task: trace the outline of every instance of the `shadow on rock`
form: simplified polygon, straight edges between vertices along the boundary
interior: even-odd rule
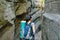
[[[37,33],[41,30],[41,26],[40,24],[36,30],[36,34]]]

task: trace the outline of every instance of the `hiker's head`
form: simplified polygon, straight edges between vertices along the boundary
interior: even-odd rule
[[[32,18],[29,14],[26,18],[26,22],[27,22],[31,21],[31,17]]]

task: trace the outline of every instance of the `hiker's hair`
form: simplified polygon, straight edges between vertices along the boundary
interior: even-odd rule
[[[26,17],[26,22],[28,22],[32,17],[29,15]]]

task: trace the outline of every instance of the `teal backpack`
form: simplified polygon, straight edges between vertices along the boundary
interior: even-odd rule
[[[21,21],[20,24],[20,35],[19,33],[20,38],[24,38],[24,29],[26,25],[26,21]]]

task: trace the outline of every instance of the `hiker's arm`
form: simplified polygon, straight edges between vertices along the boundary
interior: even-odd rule
[[[32,23],[33,34],[35,34],[35,25],[36,24]]]

